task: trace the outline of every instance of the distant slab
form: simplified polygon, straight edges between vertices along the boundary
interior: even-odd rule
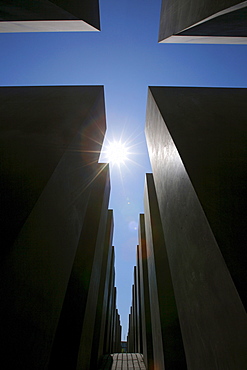
[[[3,1],[0,1],[0,32],[4,33],[35,32],[70,32],[93,31],[98,31],[100,28],[99,9],[98,0],[77,1],[75,0],[69,1],[58,0],[52,1],[44,0],[38,1],[24,0],[25,1],[16,0],[12,1],[7,0]]]
[[[180,0],[176,2],[170,0],[162,2],[160,21],[159,42],[166,43],[180,43],[235,44],[247,44],[247,1],[226,0],[218,2],[212,0],[200,1],[192,0],[186,1]]]

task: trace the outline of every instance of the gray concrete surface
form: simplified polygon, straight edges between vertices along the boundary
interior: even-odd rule
[[[235,286],[245,301],[246,293],[246,279],[246,229],[245,225],[246,217],[246,95],[246,89],[180,88],[161,88],[150,88],[147,108],[146,135],[159,206],[174,290],[178,311],[187,363],[189,369],[212,369],[213,367],[245,370],[247,363],[247,320],[246,313]],[[235,287],[229,271],[234,279]]]

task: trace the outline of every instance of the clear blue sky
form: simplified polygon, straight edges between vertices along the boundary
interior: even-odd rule
[[[83,33],[56,33],[0,34],[0,86],[33,85],[104,85],[107,117],[107,140],[122,138],[130,143],[132,154],[129,161],[120,170],[116,167],[111,168],[111,195],[110,206],[114,211],[114,244],[116,252],[116,285],[118,289],[117,303],[123,327],[123,339],[126,338],[129,310],[131,303],[131,287],[133,280],[133,267],[136,262],[136,247],[138,240],[136,227],[138,222],[139,213],[143,211],[144,174],[151,171],[146,148],[144,133],[147,90],[148,85],[185,86],[220,86],[247,87],[247,46],[235,45],[206,45],[158,44],[159,14],[162,0],[105,0],[100,2],[101,24],[101,32]]]

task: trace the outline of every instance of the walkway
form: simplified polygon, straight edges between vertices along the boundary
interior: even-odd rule
[[[114,353],[116,354],[108,355],[104,356],[104,358],[101,366],[98,370],[116,370],[139,369],[146,370],[146,368],[143,359],[143,355],[138,353]]]

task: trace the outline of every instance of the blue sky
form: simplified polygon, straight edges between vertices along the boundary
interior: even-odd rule
[[[102,0],[100,4],[101,24],[101,32],[67,33],[0,34],[0,86],[35,85],[104,85],[107,120],[107,130],[106,141],[121,138],[129,143],[132,154],[129,161],[120,168],[111,166],[111,195],[110,206],[114,211],[114,244],[116,252],[116,285],[118,289],[117,303],[123,327],[123,339],[126,339],[129,309],[131,302],[131,287],[133,280],[133,267],[136,261],[136,247],[138,240],[136,227],[138,222],[139,213],[143,211],[144,174],[151,171],[146,148],[144,132],[147,92],[148,85],[181,86],[200,86],[247,87],[247,45],[207,45],[157,44],[161,0]]]

